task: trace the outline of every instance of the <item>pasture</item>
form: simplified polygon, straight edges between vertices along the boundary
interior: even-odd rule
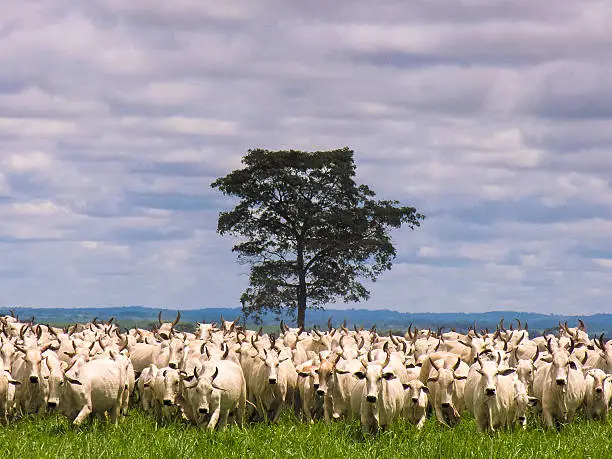
[[[116,426],[96,419],[75,428],[67,418],[57,415],[24,418],[0,429],[0,450],[4,456],[14,458],[47,457],[59,458],[92,457],[133,458],[170,457],[205,457],[228,458],[250,457],[271,458],[275,457],[358,458],[424,458],[439,457],[515,458],[612,457],[612,424],[578,419],[558,431],[544,429],[536,418],[530,420],[529,428],[501,431],[490,434],[478,434],[473,419],[466,415],[459,425],[452,429],[443,426],[430,417],[421,432],[411,425],[397,421],[388,430],[375,437],[362,435],[359,423],[340,421],[327,426],[322,422],[308,425],[296,420],[291,413],[284,413],[278,425],[258,423],[242,428],[233,426],[224,431],[212,431],[192,427],[181,421],[173,421],[163,425],[156,424],[154,418],[134,408],[127,418]]]

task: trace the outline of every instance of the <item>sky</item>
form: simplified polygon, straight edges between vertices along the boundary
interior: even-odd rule
[[[236,263],[231,240],[216,234],[217,215],[233,203],[209,187],[212,180],[238,168],[248,148],[323,150],[348,146],[354,150],[359,182],[370,184],[379,197],[414,206],[428,217],[416,232],[403,228],[392,233],[399,254],[392,269],[370,285],[371,299],[358,305],[339,303],[330,307],[388,308],[406,312],[425,312],[509,310],[573,314],[610,312],[612,278],[612,2],[581,0],[509,0],[313,1],[91,0],[3,0],[0,28],[0,305],[49,307],[142,305],[167,308],[235,307],[248,282],[248,267]]]

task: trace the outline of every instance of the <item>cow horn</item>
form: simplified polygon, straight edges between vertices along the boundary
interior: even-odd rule
[[[521,323],[519,319],[517,318],[515,319],[518,325],[518,330],[521,330]]]
[[[172,327],[175,327],[178,323],[180,321],[181,315],[180,311],[177,311],[177,315],[175,319],[172,323]]]
[[[503,339],[504,343],[504,345],[503,350],[506,351],[508,350],[508,341],[507,339]]]
[[[339,343],[340,348],[344,351],[343,339],[347,336],[346,335],[342,335],[340,338]]]
[[[214,380],[218,375],[219,371],[217,366],[215,366],[215,370],[212,376],[211,381],[215,381]]]
[[[461,358],[458,357],[457,360],[452,369],[454,370],[452,371],[456,371],[459,367],[461,362]]]
[[[159,325],[162,325],[163,324],[162,319],[162,311],[160,310],[158,314],[158,317]]]
[[[289,328],[285,325],[283,320],[281,318],[280,325],[280,329],[282,333],[286,333],[288,329]]]
[[[197,367],[194,367],[194,376],[197,380],[198,378],[198,374]]]
[[[97,316],[93,318],[92,323],[97,326]]]
[[[11,317],[16,318],[15,313],[13,309],[10,309],[8,310],[11,316]]]
[[[37,340],[40,340],[42,336],[43,331],[41,326],[39,325],[37,325],[36,328],[36,332]]]
[[[439,369],[436,364],[435,361],[430,358],[429,358],[431,365],[435,370],[439,372]]]
[[[581,320],[583,319],[578,319],[578,321],[580,325],[580,327],[578,327],[584,331],[586,331],[586,327],[583,321]]]
[[[391,353],[387,352],[386,354],[386,358],[381,368],[384,370],[385,367],[389,364],[391,357]]]
[[[497,360],[497,364],[498,366],[501,362],[501,353],[498,353]]]
[[[225,351],[222,357],[222,360],[228,359],[227,358],[229,354],[230,348],[228,344],[227,343],[223,343],[225,347]]]
[[[354,329],[355,333],[358,333],[359,331],[356,324],[354,324]]]
[[[362,335],[360,343],[358,345],[358,350],[361,350],[365,343],[365,339]]]
[[[604,340],[604,338],[605,332],[602,332],[599,338],[599,346],[603,351],[604,349],[604,344],[605,344],[603,340]]]
[[[499,324],[499,328],[503,331],[506,332],[506,328],[505,330],[503,323],[504,323],[504,319],[503,316],[500,320]]]
[[[512,331],[514,330],[513,327],[513,323],[511,323],[509,328],[511,332]]]
[[[526,321],[524,325],[524,330],[527,331],[528,331],[528,324]]]
[[[327,322],[328,328],[328,330],[330,333],[333,327],[332,326],[332,319],[330,316]]]
[[[259,337],[262,336],[263,332],[263,328],[261,325],[257,333],[258,338],[256,339],[259,340]]]
[[[533,358],[532,357],[532,362],[536,362],[539,356],[540,352],[539,347],[537,347],[536,350],[536,352]]]
[[[552,354],[553,353],[552,346],[552,338],[549,337],[547,340],[547,348],[548,352]]]
[[[221,313],[220,318],[220,323],[222,327],[224,326],[224,322],[225,322],[223,315]]]
[[[575,342],[572,337],[571,339],[570,337],[570,345],[569,352],[571,355],[574,350],[575,346]]]
[[[387,353],[389,353],[389,341],[385,341],[384,345],[383,346],[383,351]]]
[[[27,325],[23,325],[20,330],[20,334],[19,332],[20,337],[23,341],[24,338],[24,335],[27,328]]]
[[[525,337],[525,333],[522,333],[520,339],[517,341],[516,346],[518,346],[522,341]]]
[[[111,325],[115,319],[115,317],[111,317],[108,321],[108,325]]]

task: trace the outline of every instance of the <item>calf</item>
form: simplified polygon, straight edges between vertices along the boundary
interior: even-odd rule
[[[600,369],[592,369],[587,372],[585,379],[585,388],[584,409],[586,417],[591,418],[596,418],[606,422],[610,403],[612,396],[612,384],[610,380],[610,376]]]

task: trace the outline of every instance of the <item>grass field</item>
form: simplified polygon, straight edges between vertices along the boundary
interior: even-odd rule
[[[478,434],[472,419],[466,419],[453,429],[443,427],[430,418],[421,433],[410,425],[398,423],[376,437],[363,437],[358,423],[339,422],[328,426],[321,422],[310,426],[297,421],[287,412],[278,425],[254,424],[242,429],[234,427],[222,432],[210,432],[177,422],[159,427],[153,418],[133,409],[128,417],[116,427],[96,419],[84,426],[75,429],[63,416],[27,418],[0,429],[0,450],[4,458],[58,457],[135,458],[214,457],[218,459],[240,457],[263,459],[279,457],[350,458],[429,458],[434,457],[549,458],[612,457],[612,423],[578,420],[559,431],[545,431],[536,421],[526,430],[505,431],[492,434]]]

